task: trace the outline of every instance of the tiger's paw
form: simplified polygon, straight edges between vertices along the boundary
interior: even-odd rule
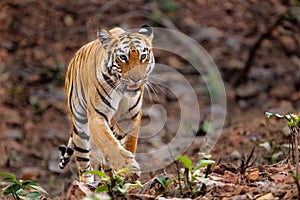
[[[135,159],[135,155],[130,152],[131,151],[124,150],[120,150],[120,152],[118,158],[114,157],[115,158],[108,159],[108,161],[113,169],[116,170],[124,169],[125,168],[129,168],[127,169],[129,170],[124,173],[127,178],[128,176],[128,180],[136,180],[140,177],[141,171],[140,167],[136,160]]]
[[[138,180],[141,174],[141,170],[139,165],[135,159],[134,156],[133,158],[127,159],[126,162],[126,167],[130,170],[126,172],[126,181],[130,182],[134,182],[134,181]]]
[[[80,178],[80,183],[86,184],[90,184],[94,183],[95,179],[94,181],[94,175],[90,174],[86,174],[82,173],[81,175],[80,173],[79,180]]]

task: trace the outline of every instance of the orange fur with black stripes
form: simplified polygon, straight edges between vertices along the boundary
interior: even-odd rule
[[[67,146],[60,146],[61,158],[60,167],[64,168],[69,161],[73,152],[78,166],[80,181],[86,183],[90,183],[94,181],[93,176],[82,173],[91,170],[90,156],[91,144],[92,139],[103,155],[103,161],[102,165],[108,165],[116,170],[126,167],[130,168],[132,173],[138,175],[141,169],[135,159],[139,129],[141,121],[141,110],[144,88],[150,73],[154,67],[154,59],[152,51],[152,29],[148,26],[143,26],[135,33],[129,33],[119,28],[115,28],[109,31],[103,29],[99,29],[98,34],[98,39],[83,46],[75,55],[70,63],[66,74],[65,87],[68,106],[72,121],[72,133]]]

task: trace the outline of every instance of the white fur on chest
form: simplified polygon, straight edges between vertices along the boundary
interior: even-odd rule
[[[115,119],[118,125],[119,129],[121,129],[123,133],[129,133],[134,128],[133,125],[134,125],[132,117],[140,110],[140,105],[134,106],[136,105],[140,95],[140,92],[135,92],[137,93],[125,93],[120,101],[118,108],[118,109],[115,115]],[[134,107],[134,109],[130,109],[133,107]]]

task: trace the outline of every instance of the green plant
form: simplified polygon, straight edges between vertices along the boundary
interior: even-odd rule
[[[179,7],[180,7],[180,3],[176,1],[172,0],[161,0],[159,1],[158,2],[158,8],[165,13],[172,13],[176,12]]]
[[[11,174],[2,172],[0,172],[0,176],[6,177],[0,181],[3,182],[11,183],[2,189],[2,192],[4,196],[11,195],[13,196],[13,198],[18,200],[21,199],[41,199],[42,195],[43,194],[48,195],[48,194],[45,189],[41,187],[36,185],[36,183],[30,180],[17,180],[15,176]]]
[[[265,117],[268,119],[275,117],[277,118],[286,120],[288,128],[289,128],[290,132],[292,152],[292,159],[296,164],[298,169],[299,156],[298,141],[298,140],[300,129],[300,115],[292,114],[290,113],[286,115],[282,115],[275,113],[265,112]],[[297,175],[298,177],[298,172]]]
[[[269,154],[266,158],[270,164],[271,164],[275,163],[278,159],[279,157],[283,155],[283,152],[281,151],[277,151],[281,149],[280,146],[276,145],[276,143],[274,142],[266,141],[268,142],[260,143],[259,142],[259,146],[262,147],[267,150],[268,154]]]
[[[130,183],[126,182],[126,178],[122,174],[129,171],[129,169],[128,168],[124,168],[122,169],[117,171],[111,176],[109,176],[102,171],[94,170],[86,172],[84,173],[87,174],[93,174],[98,176],[101,177],[100,183],[101,185],[96,188],[95,192],[100,193],[105,192],[107,193],[114,198],[118,197],[119,196],[124,196],[129,188],[138,187],[143,187],[141,183],[137,180],[136,183]]]
[[[178,181],[178,178],[172,179],[171,179],[165,174],[161,174],[163,175],[159,175],[158,178],[157,176],[155,180],[164,188],[164,191],[162,195],[166,195],[167,193],[168,188],[171,183]]]
[[[184,176],[185,187],[186,189],[194,194],[196,194],[199,192],[198,187],[194,187],[197,186],[194,184],[196,180],[202,182],[204,181],[203,177],[199,176],[200,168],[207,167],[212,165],[216,162],[213,160],[208,160],[207,158],[210,158],[210,155],[205,155],[206,157],[206,159],[201,160],[199,161],[193,166],[192,160],[184,156],[179,156],[178,159],[181,163],[183,163],[185,167]]]
[[[21,88],[18,86],[14,86],[12,87],[8,90],[8,94],[11,96],[13,96],[20,93],[21,92]]]
[[[270,117],[275,117],[277,118],[286,120],[288,128],[289,128],[291,141],[291,154],[292,152],[291,159],[294,164],[295,162],[295,167],[296,167],[295,171],[292,172],[295,182],[297,186],[298,192],[298,199],[300,199],[300,188],[299,179],[300,177],[298,173],[299,169],[299,147],[298,142],[299,144],[298,138],[299,140],[300,126],[300,115],[292,114],[290,113],[286,115],[282,115],[275,113],[265,112],[265,117],[268,119],[272,118]]]
[[[33,107],[35,114],[40,114],[42,111],[41,103],[40,102],[37,98],[33,97],[30,97],[29,100],[30,105]]]
[[[65,78],[65,73],[63,69],[64,68],[63,64],[57,63],[54,67],[49,70],[49,75],[48,75],[50,80],[56,80],[60,83],[58,84],[64,84]]]
[[[196,134],[196,136],[204,136],[208,133],[209,129],[209,125],[210,125],[209,121],[205,120],[204,120],[201,122],[199,127],[200,127]]]

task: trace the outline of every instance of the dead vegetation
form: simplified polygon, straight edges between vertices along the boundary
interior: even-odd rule
[[[47,199],[79,199],[94,193],[94,189],[81,185],[74,181],[76,174],[72,167],[65,171],[57,170],[59,153],[56,147],[66,142],[69,135],[70,129],[63,88],[64,73],[68,62],[78,48],[89,41],[93,40],[98,26],[107,27],[121,26],[126,29],[135,28],[143,24],[169,28],[180,31],[195,39],[206,49],[219,68],[225,82],[228,104],[228,115],[222,136],[211,152],[213,164],[202,167],[194,171],[194,181],[191,171],[199,160],[199,143],[195,141],[184,155],[194,163],[189,167],[176,160],[164,170],[145,174],[141,177],[142,188],[138,187],[127,188],[125,193],[114,196],[121,199],[156,199],[159,195],[163,198],[224,199],[299,199],[298,141],[299,123],[296,118],[290,117],[292,124],[287,125],[284,119],[272,119],[266,120],[264,115],[265,111],[288,116],[299,113],[300,101],[300,66],[299,1],[242,1],[236,0],[206,1],[158,0],[153,3],[133,0],[127,1],[45,1],[29,0],[25,1],[3,0],[0,4],[0,130],[0,171],[12,173],[19,179],[34,181],[48,191]],[[156,51],[156,62],[168,64],[182,73],[196,86],[200,83],[194,72],[185,67],[185,60],[164,52]],[[140,149],[154,149],[171,140],[172,125],[168,125],[160,140],[139,140]],[[176,125],[177,115],[173,94],[158,94],[159,99],[169,112],[168,117]],[[207,115],[206,108],[209,103],[203,94],[199,92],[199,103],[202,113]],[[110,198],[106,193],[101,193],[99,198]],[[145,98],[145,105],[152,103]],[[0,183],[2,189],[6,184]],[[200,137],[206,132],[201,132]]]

